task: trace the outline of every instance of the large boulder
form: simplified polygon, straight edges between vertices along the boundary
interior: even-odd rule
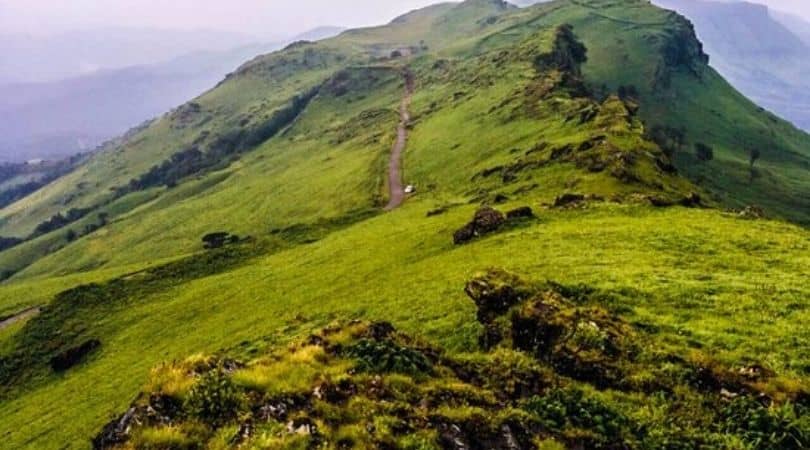
[[[472,221],[454,233],[454,244],[459,245],[468,242],[477,237],[494,232],[501,228],[506,221],[504,214],[497,210],[487,206],[478,209],[475,214]]]
[[[502,212],[486,206],[481,208],[476,212],[472,223],[474,224],[475,229],[478,234],[484,234],[496,231],[502,226],[505,221],[505,217]]]

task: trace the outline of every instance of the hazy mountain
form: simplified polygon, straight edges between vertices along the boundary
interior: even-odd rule
[[[136,66],[99,72],[86,76],[46,83],[24,83],[0,85],[0,95],[3,99],[0,109],[0,160],[19,161],[35,158],[58,158],[78,152],[91,150],[101,142],[119,134],[144,121],[163,113],[212,87],[228,73],[255,56],[278,49],[282,44],[249,45],[225,51],[193,52],[159,64]],[[293,40],[316,40],[339,33],[341,29],[334,27],[323,27],[298,36]]]
[[[34,36],[15,34],[0,34],[0,83],[22,82],[26,83],[54,81],[85,75],[100,70],[158,63],[181,55],[198,51],[222,51],[257,42],[257,37],[235,33],[209,30],[189,31],[123,28],[103,28],[65,33],[49,36]]]
[[[296,41],[304,40],[309,41],[315,41],[338,35],[345,30],[345,28],[336,26],[321,26],[323,27],[318,27],[300,34],[294,37],[293,40]]]
[[[772,10],[770,15],[796,35],[803,40],[806,45],[810,45],[810,22],[808,22],[804,19],[798,16],[780,11]]]
[[[697,33],[711,59],[711,64],[738,89],[760,105],[805,129],[810,129],[810,46],[785,26],[771,16],[767,7],[761,5],[743,2],[732,3],[692,0],[656,0],[657,4],[680,12],[694,22]]]
[[[244,61],[256,55],[277,49],[279,44],[249,46],[222,52],[199,52],[183,56],[162,64],[139,66],[101,72],[86,76],[48,83],[28,83],[0,86],[0,96],[5,99],[0,108],[0,160],[19,160],[60,157],[92,149],[101,142],[121,133],[145,120],[161,114],[212,87],[226,75]]]

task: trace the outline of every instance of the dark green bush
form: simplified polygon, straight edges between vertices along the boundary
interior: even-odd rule
[[[748,397],[740,397],[735,399],[721,410],[721,432],[739,435],[745,441],[755,449],[775,449],[796,450],[810,448],[810,416],[806,411],[802,411],[789,403],[779,407],[767,408],[755,399]]]
[[[622,436],[633,430],[633,425],[629,419],[596,399],[588,397],[580,390],[572,389],[554,389],[542,397],[536,396],[527,401],[524,407],[525,410],[533,414],[549,431],[561,432],[567,429],[578,429],[588,431],[600,437],[606,442],[621,442]]]
[[[400,373],[413,375],[428,374],[432,372],[432,363],[420,352],[410,348],[401,346],[389,340],[376,341],[370,340],[362,340],[347,349],[347,355],[359,361],[358,369],[362,371],[381,373]]]
[[[221,369],[215,369],[203,375],[191,389],[185,404],[185,408],[189,415],[213,426],[220,426],[236,418],[243,403],[243,396],[230,379]]]
[[[712,147],[703,143],[695,143],[695,155],[697,159],[704,162],[713,160],[714,156],[714,151]]]

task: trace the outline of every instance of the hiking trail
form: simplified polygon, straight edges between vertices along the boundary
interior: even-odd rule
[[[408,139],[408,127],[410,120],[410,114],[409,109],[413,95],[415,82],[413,73],[408,69],[404,69],[405,87],[405,93],[401,102],[400,109],[400,121],[397,132],[397,139],[395,143],[390,156],[388,177],[389,193],[389,201],[384,210],[390,211],[399,207],[403,202],[405,198],[405,192],[402,179],[402,158]]]

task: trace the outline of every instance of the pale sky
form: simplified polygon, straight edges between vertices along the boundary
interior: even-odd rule
[[[325,25],[352,27],[381,24],[407,11],[434,3],[437,0],[0,0],[0,32],[24,32],[32,34],[40,34],[102,26],[147,27],[173,29],[216,29],[268,36],[290,35]]]
[[[218,29],[267,36],[290,35],[322,25],[353,27],[383,23],[406,11],[433,3],[438,0],[0,0],[0,32],[21,32],[33,34],[48,34],[62,31],[104,26],[151,27],[174,29]],[[753,0],[798,15],[810,21],[810,0]]]

